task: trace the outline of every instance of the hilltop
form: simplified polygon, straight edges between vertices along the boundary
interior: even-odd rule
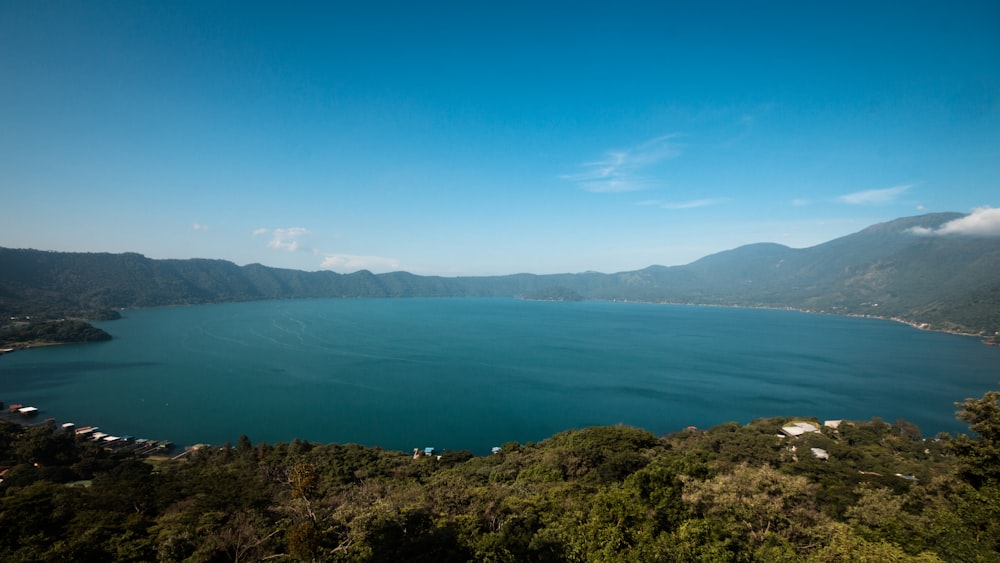
[[[364,297],[526,297],[573,295],[573,299],[620,300],[754,307],[785,307],[820,312],[893,318],[931,329],[993,335],[1000,327],[1000,238],[968,236],[930,236],[924,234],[965,216],[957,213],[938,213],[892,220],[810,248],[796,249],[773,243],[753,244],[714,254],[683,266],[653,266],[629,272],[465,277],[418,276],[407,272],[376,274],[364,270],[349,274],[278,269],[256,264],[241,266],[222,260],[153,260],[139,254],[75,253],[0,248],[0,315],[8,316],[89,316],[113,309],[269,299]]]

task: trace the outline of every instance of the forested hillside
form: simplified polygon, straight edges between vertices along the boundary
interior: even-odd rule
[[[788,307],[839,314],[858,314],[900,319],[934,328],[994,335],[1000,328],[1000,237],[928,236],[915,233],[913,229],[934,229],[963,215],[944,213],[894,220],[811,248],[795,249],[772,243],[751,245],[709,256],[685,266],[653,266],[633,272],[540,275],[524,274],[488,277],[455,277],[417,276],[403,271],[377,275],[367,271],[344,274],[277,269],[255,264],[243,266],[220,260],[152,260],[137,254],[95,254],[49,252],[0,248],[0,313],[4,316],[93,316],[117,308],[271,299],[358,297],[500,297],[597,299],[746,306]]]
[[[708,561],[917,562],[1000,561],[1000,392],[964,402],[960,415],[976,435],[922,440],[918,429],[904,421],[841,422],[836,429],[811,421],[820,431],[781,438],[782,428],[803,419],[768,419],[658,437],[630,426],[596,427],[564,432],[538,443],[507,443],[495,455],[476,457],[467,452],[405,453],[348,445],[306,443],[254,444],[245,436],[234,446],[200,448],[180,460],[145,460],[134,457],[127,447],[111,450],[47,424],[30,428],[0,421],[0,558],[7,561]]]
[[[31,346],[40,343],[75,343],[96,342],[110,340],[111,335],[82,321],[74,320],[64,320],[60,321],[46,321],[30,323],[15,323],[0,331],[0,348]]]

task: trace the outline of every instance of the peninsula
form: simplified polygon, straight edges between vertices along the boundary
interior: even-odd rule
[[[81,343],[105,341],[112,339],[110,334],[82,320],[61,320],[33,321],[27,319],[13,321],[9,324],[0,327],[0,353],[6,353],[19,349],[67,343]]]

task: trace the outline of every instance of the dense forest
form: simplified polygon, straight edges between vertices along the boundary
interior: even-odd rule
[[[0,558],[6,561],[740,561],[882,562],[1000,561],[1000,392],[960,403],[959,418],[969,423],[973,436],[922,438],[918,428],[905,421],[840,422],[835,428],[813,420],[775,418],[687,431],[661,437],[625,425],[565,431],[539,443],[507,443],[493,455],[474,457],[470,452],[406,453],[352,445],[307,443],[254,444],[244,435],[237,444],[197,449],[178,459],[140,459],[127,447],[110,450],[51,425],[24,426],[0,421]],[[814,430],[782,437],[789,426]]]
[[[365,270],[344,275],[328,271],[309,272],[272,268],[256,264],[241,266],[222,260],[153,260],[138,254],[68,253],[0,248],[0,316],[108,318],[118,308],[145,307],[270,299],[404,297],[519,297],[550,300],[623,300],[752,307],[787,307],[820,312],[896,318],[932,329],[994,335],[1000,330],[1000,238],[917,235],[913,229],[933,229],[963,215],[954,213],[939,213],[893,220],[810,248],[794,249],[778,244],[754,244],[718,253],[683,266],[651,266],[640,270],[607,274],[594,272],[541,275],[525,274],[485,277],[419,276],[404,272],[374,274]]]

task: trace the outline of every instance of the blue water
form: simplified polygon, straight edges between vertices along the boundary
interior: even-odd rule
[[[603,302],[558,303],[495,299],[366,299],[275,301],[125,311],[123,320],[98,324],[114,336],[111,342],[20,351],[0,357],[0,400],[34,405],[58,420],[98,426],[104,431],[188,444],[233,442],[245,432],[254,442],[304,440],[372,445],[403,450],[428,446],[484,452],[507,441],[536,441],[565,429],[622,422],[660,433],[770,416],[813,416],[823,419],[907,419],[929,434],[967,431],[954,417],[954,403],[999,387],[1000,351],[974,338],[920,331],[894,322],[783,311]]]

